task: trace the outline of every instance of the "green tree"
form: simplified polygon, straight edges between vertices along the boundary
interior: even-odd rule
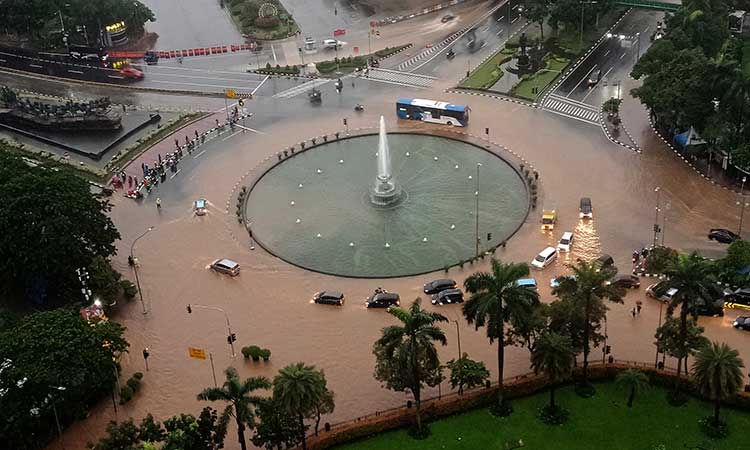
[[[318,402],[314,406],[315,417],[315,421],[314,432],[316,436],[318,435],[321,416],[325,414],[329,414],[333,412],[335,408],[334,393],[325,387],[322,395]]]
[[[289,365],[280,370],[273,382],[273,396],[278,405],[289,414],[297,417],[303,449],[307,449],[304,420],[316,415],[320,408],[327,401],[326,396],[330,394],[326,387],[326,380],[323,372],[313,367],[301,362]]]
[[[573,366],[574,354],[571,345],[570,337],[552,332],[548,332],[541,335],[534,344],[534,348],[531,354],[531,366],[536,374],[543,372],[550,382],[550,396],[549,411],[554,412],[557,408],[555,401],[555,389],[556,385],[570,375]]]
[[[734,284],[744,285],[746,283],[742,283],[748,277],[738,272],[750,265],[750,242],[743,240],[738,240],[729,245],[726,256],[718,262],[721,270],[721,277],[722,281]]]
[[[655,335],[656,339],[657,351],[678,359],[682,359],[687,360],[687,357],[696,353],[699,349],[708,344],[708,340],[703,335],[704,328],[699,326],[693,317],[688,317],[686,325],[685,340],[681,339],[682,332],[681,329],[682,325],[680,319],[668,316],[660,327],[656,331]]]
[[[714,413],[713,420],[715,424],[720,423],[720,410],[721,402],[736,395],[744,379],[742,369],[744,365],[737,350],[731,348],[724,343],[713,342],[703,347],[698,353],[692,368],[694,380],[700,392],[714,401]]]
[[[252,439],[253,444],[257,447],[262,447],[269,450],[279,450],[292,448],[299,444],[300,438],[305,432],[305,427],[301,425],[296,416],[287,412],[275,399],[266,399],[259,405],[258,412],[258,416],[261,422],[256,426],[255,433]]]
[[[207,388],[197,395],[198,400],[211,401],[223,401],[229,403],[223,413],[223,417],[234,417],[238,430],[238,439],[242,450],[246,450],[245,430],[246,426],[253,427],[255,411],[262,398],[252,393],[260,389],[269,389],[272,385],[266,377],[251,377],[241,381],[235,368],[230,367],[225,370],[226,379],[222,387]]]
[[[667,315],[671,315],[674,310],[679,309],[680,326],[675,350],[678,355],[678,362],[675,392],[679,390],[680,375],[683,363],[685,363],[685,373],[687,374],[687,363],[686,359],[689,353],[688,340],[688,319],[690,315],[697,319],[698,301],[710,301],[720,296],[721,292],[716,282],[715,273],[716,269],[713,263],[694,252],[687,255],[681,254],[676,261],[665,273],[668,278],[667,285],[678,290],[670,302]]]
[[[224,446],[224,442],[227,432],[227,426],[230,419],[228,415],[220,415],[212,407],[204,407],[197,419],[192,414],[184,414],[176,415],[164,421],[164,426],[166,433],[162,450],[221,450]]]
[[[524,15],[529,21],[537,23],[540,29],[541,41],[544,42],[544,21],[549,15],[552,3],[552,0],[530,0],[526,2],[526,7],[524,10]]]
[[[646,265],[648,273],[653,274],[662,274],[676,263],[678,256],[678,252],[672,248],[660,246],[651,250],[646,257]]]
[[[164,438],[165,434],[160,423],[154,419],[151,414],[147,414],[137,426],[131,417],[123,422],[110,421],[106,428],[106,435],[96,445],[90,443],[86,446],[93,450],[145,450],[149,443],[161,442]]]
[[[617,375],[615,382],[618,387],[627,391],[628,393],[628,399],[627,403],[628,409],[632,407],[636,395],[645,391],[649,386],[649,381],[647,376],[642,371],[635,369],[628,369],[621,372]]]
[[[538,291],[516,284],[518,279],[528,276],[529,270],[528,265],[512,263],[504,264],[492,257],[490,272],[478,272],[467,278],[464,283],[466,291],[471,294],[470,298],[465,302],[462,309],[464,316],[469,324],[474,324],[477,330],[481,327],[486,327],[486,334],[491,344],[497,341],[498,375],[498,403],[493,410],[500,415],[509,414],[510,407],[505,400],[503,394],[504,356],[506,341],[506,335],[505,328],[506,324],[514,325],[532,314],[534,308],[539,302]]]
[[[458,387],[459,396],[463,394],[464,389],[471,389],[475,387],[483,386],[489,378],[490,374],[483,362],[479,361],[475,361],[469,358],[467,353],[464,353],[460,359],[451,360],[446,364],[450,371],[450,382],[452,390]]]
[[[573,272],[572,276],[562,278],[558,287],[553,289],[553,293],[564,302],[569,302],[568,311],[575,324],[581,323],[580,340],[583,356],[581,386],[586,391],[594,391],[588,380],[588,360],[591,343],[598,344],[601,336],[599,332],[602,320],[606,318],[608,307],[604,304],[604,300],[616,303],[623,303],[624,290],[618,286],[608,283],[614,271],[610,269],[601,270],[594,264],[579,260],[577,264],[570,266]]]
[[[0,254],[14,256],[0,259],[0,281],[6,294],[25,295],[40,303],[62,303],[82,300],[80,293],[80,283],[75,272],[76,268],[88,268],[97,257],[107,258],[117,252],[114,243],[120,236],[108,214],[112,206],[107,200],[91,194],[88,183],[81,178],[43,167],[30,167],[20,159],[0,150],[0,188],[8,197],[4,210],[4,214],[0,215]]]
[[[10,448],[37,448],[56,432],[53,403],[57,411],[62,427],[76,419],[85,416],[89,408],[104,396],[113,393],[115,386],[115,360],[123,352],[127,350],[128,344],[123,335],[124,328],[112,321],[103,322],[92,328],[75,310],[58,309],[53,311],[30,314],[24,318],[14,327],[0,332],[0,364],[6,367],[0,371],[0,391],[4,391],[0,413],[0,433],[3,442]],[[30,409],[38,411],[37,415],[29,414]]]
[[[383,328],[381,337],[375,342],[373,350],[376,359],[375,378],[384,383],[387,388],[396,391],[408,390],[413,394],[415,403],[416,436],[423,437],[428,433],[423,427],[421,416],[421,390],[424,385],[431,386],[437,385],[441,379],[440,363],[434,341],[446,346],[447,340],[444,333],[436,324],[440,322],[447,322],[447,318],[440,314],[427,311],[421,308],[421,299],[417,298],[408,310],[392,306],[387,311],[402,323],[398,325],[394,325]]]

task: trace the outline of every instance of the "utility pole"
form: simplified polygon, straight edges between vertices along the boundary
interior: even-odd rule
[[[660,193],[661,189],[657,186],[655,189],[657,196],[655,211],[655,216],[653,232],[653,247],[656,247],[658,243],[659,223],[658,218],[659,220]]]
[[[462,356],[461,348],[460,333],[459,323],[458,320],[454,320],[454,322],[456,325],[457,333],[458,353],[458,358],[460,359]]]
[[[154,227],[152,226],[135,239],[131,245],[130,252],[130,262],[132,263],[135,275],[136,280],[136,284],[141,304],[142,304],[143,314],[147,313],[141,287],[140,285],[138,273],[138,264],[136,259],[134,256],[134,247],[137,241],[154,229]]]

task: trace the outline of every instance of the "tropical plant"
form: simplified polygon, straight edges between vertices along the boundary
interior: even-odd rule
[[[286,366],[280,370],[273,382],[273,397],[279,407],[297,418],[299,424],[300,436],[303,449],[307,449],[304,420],[315,415],[319,405],[323,404],[328,391],[326,387],[326,380],[323,372],[300,362]]]
[[[627,403],[628,409],[632,407],[636,395],[645,391],[649,386],[649,381],[647,376],[640,370],[631,368],[621,372],[617,376],[615,382],[618,387],[627,391],[628,393],[628,399]]]
[[[459,395],[462,395],[465,388],[470,389],[481,386],[485,384],[490,375],[484,363],[480,361],[475,361],[469,358],[467,353],[464,353],[460,359],[455,360],[451,360],[446,364],[450,371],[450,382],[452,389],[458,388]]]
[[[536,340],[531,355],[531,365],[535,373],[543,372],[549,381],[550,398],[550,402],[547,409],[547,416],[560,416],[557,412],[558,407],[555,403],[555,386],[571,374],[574,358],[570,337],[550,331],[543,334]]]
[[[530,316],[533,309],[539,302],[537,291],[524,286],[519,286],[515,281],[529,275],[528,265],[513,263],[504,264],[492,257],[490,272],[477,272],[466,279],[464,284],[466,291],[471,294],[470,298],[465,302],[462,309],[464,316],[469,324],[474,324],[477,330],[481,327],[486,327],[486,334],[491,344],[497,341],[498,387],[498,394],[497,403],[491,410],[498,415],[508,415],[512,410],[503,395],[504,355],[506,340],[505,326],[507,322],[513,327],[524,319]]]
[[[274,398],[266,399],[259,405],[257,415],[261,422],[255,427],[255,434],[252,438],[253,445],[271,450],[277,449],[278,450],[292,448],[299,444],[300,440],[300,436],[304,434],[305,428],[300,423],[295,415],[291,414],[281,407]]]
[[[238,439],[242,450],[246,450],[245,430],[246,426],[254,427],[253,419],[255,411],[262,398],[252,393],[260,389],[269,389],[272,385],[266,377],[251,377],[241,381],[235,368],[230,367],[225,370],[226,380],[221,388],[215,387],[205,389],[197,395],[198,400],[211,401],[223,401],[229,403],[222,414],[225,417],[234,417],[238,430]]]
[[[742,369],[744,365],[737,350],[731,348],[725,343],[714,342],[703,347],[698,353],[692,367],[694,380],[696,385],[701,393],[714,401],[714,412],[712,420],[714,425],[718,425],[722,422],[720,418],[720,412],[721,402],[730,398],[736,394],[741,386],[744,379]]]
[[[614,271],[610,268],[603,269],[594,264],[580,260],[571,267],[573,274],[567,277],[562,277],[558,286],[552,292],[563,302],[569,303],[566,311],[575,329],[580,324],[580,335],[576,338],[569,336],[575,344],[580,343],[583,355],[581,378],[577,391],[582,395],[588,396],[593,394],[593,388],[588,381],[588,360],[591,344],[597,344],[604,337],[600,334],[601,322],[606,319],[607,307],[603,300],[619,303],[623,302],[624,289],[614,284],[608,283]]]
[[[444,332],[435,325],[439,322],[447,322],[447,318],[440,314],[421,309],[421,299],[417,298],[408,310],[393,306],[387,311],[402,323],[383,328],[381,337],[375,342],[373,350],[376,359],[375,378],[384,383],[387,388],[396,391],[408,390],[412,393],[416,406],[415,410],[416,428],[412,434],[416,437],[426,437],[428,431],[423,427],[421,415],[421,390],[424,385],[436,386],[442,378],[440,371],[440,362],[434,343],[448,344]]]

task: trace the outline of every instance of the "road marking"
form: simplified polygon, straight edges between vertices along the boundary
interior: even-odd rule
[[[589,76],[597,67],[595,64],[588,73],[582,78],[581,79],[568,94],[566,97],[570,97],[574,91],[578,88],[583,81],[589,78]]]
[[[600,86],[597,84],[591,89],[589,89],[589,90],[586,94],[581,100],[585,102],[586,98],[592,93]]]
[[[604,75],[602,78],[606,79],[607,75],[613,70],[614,66],[612,66]]]
[[[232,74],[237,75],[241,74],[245,74],[248,72],[238,71],[217,70],[209,69],[194,68],[184,67],[180,67],[165,65],[163,66],[147,66],[145,73],[150,74],[157,74],[161,71],[177,70],[195,72],[225,74]]]
[[[225,141],[237,135],[238,134],[242,133],[242,131],[238,131],[222,139],[222,141]]]
[[[148,74],[152,77],[158,77],[160,76],[172,78],[176,77],[180,78],[197,79],[215,80],[222,81],[226,81],[230,82],[232,81],[241,82],[258,83],[258,80],[246,79],[223,78],[203,76],[190,75],[170,74],[160,74]]]
[[[227,88],[244,89],[250,88],[249,86],[229,85],[215,85],[207,84],[193,83],[181,82],[171,81],[151,80],[151,82],[156,83],[169,84],[188,85],[197,86],[212,87],[221,88],[223,92],[223,90]]]
[[[207,150],[204,150],[194,156],[194,159],[196,159],[206,153]]]
[[[627,52],[625,53],[624,53],[618,58],[620,59],[624,58],[626,56]]]
[[[502,16],[496,20],[498,21],[496,22],[499,22],[506,17],[504,15]]]
[[[520,15],[518,16],[514,19],[511,20],[511,24],[515,23],[520,17]]]
[[[606,51],[603,56],[606,56],[612,51],[608,50],[607,49],[607,53]]]
[[[643,33],[645,33],[649,30],[650,26],[648,26],[644,29]]]
[[[271,47],[273,58],[275,63],[278,63],[277,58],[273,44],[272,43]]]
[[[170,176],[170,179],[172,179],[180,173],[181,169],[178,169],[174,174]]]
[[[76,70],[72,70],[68,69],[69,74],[70,73],[83,74],[83,72],[81,71]]]
[[[255,87],[251,93],[253,96],[259,88],[270,78],[270,75],[266,75],[266,77]]]
[[[42,66],[40,65],[33,64],[29,64],[30,67],[38,68],[42,68]]]
[[[237,124],[236,125],[236,126],[244,130],[250,131],[255,133],[260,134],[266,135],[267,133],[262,132],[258,130],[244,126]]]
[[[501,34],[505,31],[502,29],[500,29],[496,34],[496,36],[500,36],[500,34]]]
[[[489,26],[486,26],[480,29],[481,32],[485,32],[489,30]]]

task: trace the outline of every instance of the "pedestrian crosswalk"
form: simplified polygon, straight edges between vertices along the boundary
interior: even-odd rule
[[[600,111],[596,107],[568,98],[555,94],[551,94],[546,100],[543,105],[543,109],[553,113],[565,116],[588,123],[599,125],[599,121]]]
[[[370,69],[366,79],[386,83],[418,88],[425,88],[430,86],[436,79],[436,78],[424,75],[397,71],[385,69]]]
[[[467,30],[463,29],[452,34],[439,43],[425,49],[421,52],[396,66],[396,70],[402,71],[414,65],[420,61],[432,55],[436,52],[441,50],[458,38]]]
[[[273,95],[274,98],[291,98],[304,93],[312,89],[312,88],[319,87],[333,80],[327,79],[314,79],[300,85],[293,87]]]

